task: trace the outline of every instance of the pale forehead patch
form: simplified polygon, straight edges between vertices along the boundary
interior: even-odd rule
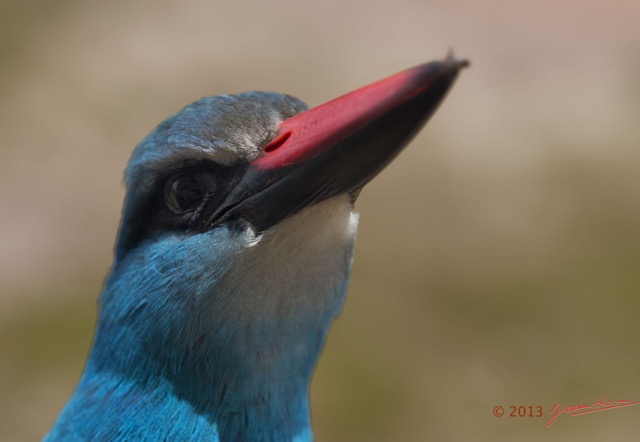
[[[206,158],[222,165],[230,165],[250,161],[258,155],[262,146],[275,136],[281,122],[307,109],[306,105],[300,100],[284,94],[261,92],[250,92],[236,95],[226,95],[204,98],[186,107],[163,122],[136,147],[125,175],[126,185],[145,189],[154,178],[158,171],[164,170],[169,164],[191,159],[197,160]]]

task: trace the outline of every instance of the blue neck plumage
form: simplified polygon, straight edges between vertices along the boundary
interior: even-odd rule
[[[119,434],[123,440],[255,440],[300,441],[311,440],[308,395],[310,379],[332,321],[342,307],[350,268],[357,218],[340,205],[322,203],[301,222],[285,221],[281,229],[273,229],[259,237],[249,230],[245,232],[225,228],[190,236],[176,234],[134,249],[116,264],[101,297],[101,312],[93,348],[81,382],[51,435],[52,440],[74,432],[74,423],[81,419],[83,432],[90,432],[94,439],[111,434]],[[264,253],[274,249],[274,244],[280,244],[283,254]],[[337,217],[339,222],[326,222]]]

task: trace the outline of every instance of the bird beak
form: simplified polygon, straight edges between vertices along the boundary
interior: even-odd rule
[[[354,195],[395,157],[427,121],[450,89],[460,69],[467,66],[469,62],[448,56],[445,60],[420,65],[359,89],[283,121],[276,136],[264,146],[260,155],[249,164],[239,182],[208,220],[209,228],[231,219],[242,218],[252,223],[258,231],[263,231],[285,218],[308,206],[339,194],[350,193]]]

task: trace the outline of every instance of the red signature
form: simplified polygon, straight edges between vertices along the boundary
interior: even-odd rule
[[[548,428],[555,422],[559,415],[565,413],[573,417],[590,413],[609,410],[638,404],[638,402],[623,399],[615,400],[617,401],[606,400],[606,395],[603,395],[601,400],[595,402],[589,405],[573,405],[562,408],[560,403],[555,404],[549,413],[552,417],[546,423],[545,427]]]

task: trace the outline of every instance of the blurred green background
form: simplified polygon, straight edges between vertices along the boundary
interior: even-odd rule
[[[390,167],[365,189],[358,203],[361,220],[352,284],[345,309],[332,331],[312,387],[313,419],[317,441],[463,441],[591,441],[636,440],[640,429],[640,406],[575,417],[561,416],[551,428],[544,429],[545,418],[493,417],[493,406],[543,405],[546,414],[554,404],[589,404],[603,397],[640,401],[640,321],[640,3],[636,1],[382,1],[328,0],[312,2],[113,1],[109,2],[4,0],[0,6],[0,198],[2,205],[0,227],[0,441],[37,441],[48,429],[77,383],[91,339],[101,283],[109,268],[123,193],[121,174],[133,146],[166,116],[201,96],[255,89],[287,92],[315,105],[399,70],[445,55],[448,47],[472,61],[431,123]]]

